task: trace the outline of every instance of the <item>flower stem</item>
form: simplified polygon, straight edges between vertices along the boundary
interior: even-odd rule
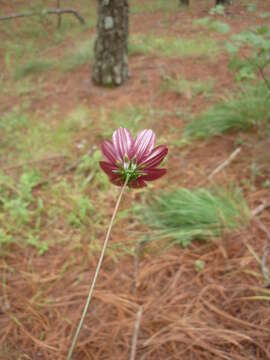
[[[114,210],[106,235],[101,253],[92,283],[90,288],[85,306],[79,323],[67,356],[66,360],[71,360],[72,355],[82,326],[87,313],[88,308],[94,291],[95,286],[101,267],[104,256],[108,241],[109,240],[112,228],[123,194],[129,180],[129,177],[127,177],[123,186],[122,187],[116,204]]]

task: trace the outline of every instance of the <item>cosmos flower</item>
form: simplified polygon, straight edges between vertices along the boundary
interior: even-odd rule
[[[101,161],[100,165],[103,170],[109,177],[112,183],[118,186],[122,186],[128,177],[128,181],[127,185],[132,188],[141,188],[146,186],[146,181],[150,181],[158,179],[166,173],[166,169],[158,167],[168,153],[168,149],[165,145],[161,145],[154,148],[156,136],[152,130],[146,129],[139,132],[134,140],[128,129],[120,128],[113,133],[112,140],[105,140],[102,144],[102,151],[106,161]]]

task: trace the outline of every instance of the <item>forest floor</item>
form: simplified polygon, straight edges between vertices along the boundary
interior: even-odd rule
[[[221,14],[209,15],[209,2],[193,0],[191,8],[178,7],[178,1],[131,1],[129,62],[131,77],[123,86],[114,89],[97,87],[91,81],[92,48],[95,34],[96,10],[95,2],[66,0],[65,7],[74,6],[88,21],[83,27],[72,16],[63,15],[61,30],[56,30],[56,17],[26,18],[0,22],[0,245],[0,360],[64,360],[80,317],[119,189],[110,184],[99,168],[101,142],[120,126],[128,127],[134,135],[141,128],[153,128],[160,143],[168,144],[167,175],[144,189],[126,191],[88,313],[73,356],[74,360],[130,359],[134,326],[141,310],[135,359],[156,360],[226,359],[237,360],[270,359],[270,292],[262,273],[262,260],[265,248],[270,243],[270,156],[270,136],[261,131],[234,131],[187,143],[182,141],[183,129],[189,120],[225,98],[240,94],[234,71],[229,69],[229,56],[224,43],[242,31],[270,21],[260,14],[270,14],[270,1],[236,1]],[[241,188],[252,215],[246,226],[205,241],[194,240],[188,247],[168,246],[169,241],[152,241],[142,248],[138,245],[141,238],[153,230],[139,220],[134,209],[138,204],[146,203],[155,196],[174,189],[220,186],[229,187],[233,184]],[[1,15],[27,10],[27,1],[0,1]],[[209,16],[213,19],[229,25],[229,31],[213,31],[195,21]],[[236,150],[240,149],[235,159],[210,180],[208,176]],[[46,0],[44,4],[53,7],[56,2]]]

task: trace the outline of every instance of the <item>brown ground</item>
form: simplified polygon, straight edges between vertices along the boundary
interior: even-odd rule
[[[187,360],[214,359],[239,360],[270,359],[270,290],[265,287],[260,266],[254,256],[254,252],[261,258],[265,247],[269,242],[266,231],[270,226],[270,209],[265,209],[245,230],[226,235],[214,243],[201,244],[197,243],[186,249],[175,247],[163,252],[155,248],[147,249],[137,257],[127,255],[116,260],[109,256],[105,259],[90,308],[74,354],[73,360],[129,359],[131,344],[137,314],[141,305],[142,315],[139,327],[136,359],[155,360],[176,359]],[[74,235],[71,231],[69,243],[52,246],[44,256],[38,257],[34,250],[16,245],[0,261],[1,283],[0,292],[0,360],[64,360],[82,311],[99,254],[89,254],[87,233],[77,249],[71,244]],[[46,83],[46,95],[32,100],[31,111],[45,112],[57,102],[62,117],[80,104],[94,104],[97,108],[102,104],[106,109],[123,108],[128,105],[150,104],[155,107],[169,110],[188,107],[192,113],[199,113],[233,87],[233,74],[228,71],[228,56],[224,53],[209,63],[209,59],[171,59],[154,56],[135,56],[130,59],[131,78],[123,87],[113,90],[97,88],[89,81],[89,65],[82,66],[64,78],[51,73]],[[192,187],[208,183],[207,176],[235,150],[235,133],[202,142],[197,142],[188,148],[181,149],[171,146],[168,162],[168,177],[155,185],[155,189],[179,186]],[[131,33],[152,31],[174,35],[194,35],[195,29],[190,27],[193,19],[207,15],[203,7],[188,14],[180,12],[170,15],[170,28],[160,26],[162,14],[135,14],[131,21]],[[238,183],[245,178],[250,178],[250,165],[253,158],[259,159],[269,148],[269,142],[258,142],[258,136],[250,134],[239,134],[246,139],[240,154],[225,172],[220,173],[215,180],[222,184],[232,181]],[[165,68],[167,74],[177,74],[191,80],[214,78],[216,97],[207,100],[200,95],[191,100],[187,97],[168,93],[160,93],[161,76]],[[232,6],[226,19],[233,31],[237,32],[263,21],[246,10],[246,6],[237,4]],[[270,201],[269,190],[261,188],[261,184],[266,178],[262,176],[257,178],[253,189],[244,188],[249,205],[253,210],[264,201]],[[115,227],[111,242],[126,242],[136,238],[138,231],[143,232],[131,219]],[[159,123],[155,123],[155,130],[160,136],[168,132],[171,125],[177,128],[180,135],[183,124],[176,116],[165,116]],[[3,112],[21,101],[17,97],[8,95],[3,101],[4,105]],[[128,192],[121,207],[127,208],[131,202],[140,198],[140,193]],[[90,142],[99,145],[98,128],[83,135]],[[195,272],[195,260],[204,260],[205,268],[199,272]],[[261,1],[259,5],[263,11],[270,11],[269,3]],[[105,230],[100,232],[98,240],[102,242]],[[109,197],[111,207],[107,212],[112,213],[113,199]],[[60,166],[53,164],[52,168],[57,170]],[[225,36],[213,35],[222,40]]]

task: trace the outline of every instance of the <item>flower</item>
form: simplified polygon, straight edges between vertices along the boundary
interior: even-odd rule
[[[149,129],[146,129],[139,132],[134,140],[128,129],[120,128],[113,133],[112,140],[105,140],[102,144],[101,149],[106,161],[100,161],[100,165],[102,169],[109,177],[112,183],[118,186],[122,186],[128,178],[128,182],[127,185],[132,188],[141,188],[146,186],[146,181],[150,181],[158,179],[166,173],[166,169],[158,167],[168,153],[168,149],[165,145],[161,145],[154,148],[156,137],[153,131]]]

